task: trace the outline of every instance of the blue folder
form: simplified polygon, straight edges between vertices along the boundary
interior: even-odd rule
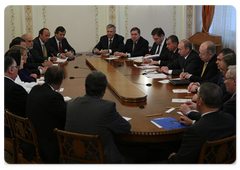
[[[165,129],[168,130],[182,128],[187,127],[187,126],[182,124],[177,120],[171,117],[164,117],[166,118],[152,119],[150,120],[161,126]]]

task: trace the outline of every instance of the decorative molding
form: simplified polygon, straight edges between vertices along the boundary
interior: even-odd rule
[[[11,21],[11,25],[12,39],[16,38],[15,37],[15,27],[14,20],[15,22],[14,18],[15,20],[14,14],[15,16],[13,6],[10,6],[10,11]]]
[[[124,12],[125,14],[125,39],[128,39],[128,31],[129,33],[128,28],[128,5],[126,5],[125,8]]]
[[[112,24],[116,26],[116,6],[114,5],[110,5],[109,8],[109,24]]]
[[[28,6],[24,6],[25,16],[25,21],[26,33],[31,35],[33,38],[33,17],[32,10],[32,6],[26,5]]]
[[[43,27],[46,28],[47,26],[46,12],[46,6],[42,6],[42,11],[43,23]]]
[[[177,10],[175,4],[173,7],[173,34],[176,35],[176,16]]]
[[[193,19],[193,6],[189,5],[187,6],[186,7],[186,38],[188,38],[192,36]]]
[[[99,6],[95,5],[95,37],[96,45],[98,43],[99,39],[99,12],[98,7]]]

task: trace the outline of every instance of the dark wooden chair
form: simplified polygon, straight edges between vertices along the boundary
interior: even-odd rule
[[[13,114],[10,112],[6,112],[7,116],[8,115],[11,122],[15,138],[16,142],[17,158],[17,163],[29,164],[34,163],[42,163],[42,160],[39,153],[38,142],[36,134],[35,129],[32,123],[28,118],[24,118]],[[28,158],[24,157],[24,153],[27,156],[31,155],[31,159],[26,159]]]
[[[231,163],[235,162],[236,158],[236,135],[234,135],[234,136],[223,139],[222,139],[215,141],[206,141],[202,147],[200,154],[199,161],[199,163],[204,164],[224,164]]]
[[[54,128],[54,132],[58,135],[57,136],[59,143],[60,152],[61,158],[62,163],[94,163],[98,164],[101,163],[105,163],[103,149],[101,138],[97,135],[87,135],[74,133],[63,131]]]
[[[17,163],[17,157],[16,144],[15,137],[13,133],[12,125],[8,114],[5,112],[9,112],[5,107],[4,114],[4,125],[6,129],[7,127],[10,131],[11,137],[4,137],[4,149],[10,153],[11,155],[12,153],[13,159],[13,163]]]

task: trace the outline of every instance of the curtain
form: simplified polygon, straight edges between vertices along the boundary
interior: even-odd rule
[[[209,29],[212,23],[213,18],[214,14],[215,6],[211,5],[203,5],[202,8],[202,19],[203,23],[202,32],[207,33],[209,32]]]
[[[230,48],[236,52],[236,10],[234,6],[226,5],[216,5],[215,8],[215,12],[211,27],[209,31],[209,33],[216,35],[222,36],[222,48]]]

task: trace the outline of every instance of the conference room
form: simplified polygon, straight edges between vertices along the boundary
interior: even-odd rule
[[[79,97],[83,97],[86,93],[86,78],[95,71],[100,71],[106,76],[108,84],[104,94],[100,99],[115,102],[115,109],[124,120],[130,124],[131,128],[127,133],[114,134],[114,140],[121,154],[131,161],[122,164],[150,164],[166,165],[171,152],[179,152],[184,133],[189,126],[179,123],[180,116],[184,116],[179,107],[186,102],[191,102],[194,95],[199,94],[190,92],[186,89],[190,83],[179,85],[173,84],[170,80],[180,81],[179,76],[162,72],[159,65],[144,64],[143,59],[157,57],[150,53],[156,41],[151,34],[155,27],[164,30],[164,41],[168,41],[169,36],[174,35],[178,37],[179,43],[186,39],[192,44],[192,49],[199,54],[201,45],[207,41],[213,42],[216,48],[215,56],[223,49],[230,48],[237,53],[237,4],[229,3],[223,4],[217,3],[213,4],[197,3],[3,3],[2,8],[2,57],[9,49],[9,45],[13,38],[28,34],[34,39],[39,36],[41,28],[47,28],[50,34],[50,38],[57,35],[56,28],[60,26],[64,27],[65,37],[74,49],[71,56],[63,57],[54,54],[58,60],[52,62],[55,67],[60,67],[64,73],[61,85],[56,91],[61,94],[67,104]],[[101,37],[108,34],[108,24],[114,25],[116,33],[124,38],[123,45],[132,37],[132,29],[136,27],[140,30],[139,36],[148,41],[149,55],[142,55],[123,57],[110,52],[99,54],[94,53],[95,46],[101,41]],[[18,158],[19,153],[12,155],[3,151],[4,157],[2,164],[26,164]],[[35,82],[43,84],[44,74],[40,74]],[[208,164],[205,162],[179,163],[174,164]],[[236,164],[236,157],[226,164]],[[111,163],[98,161],[97,164],[111,164]],[[237,136],[231,135],[233,144]],[[236,156],[236,148],[230,155]],[[59,8],[69,12],[58,12]],[[225,23],[219,23],[219,18],[223,19]],[[65,130],[58,128],[52,133],[56,134],[58,130]],[[212,22],[207,23],[210,17]],[[70,50],[59,52],[66,53]],[[52,52],[48,57],[53,57]],[[112,163],[116,165],[123,163]],[[198,159],[200,154],[197,154]]]

